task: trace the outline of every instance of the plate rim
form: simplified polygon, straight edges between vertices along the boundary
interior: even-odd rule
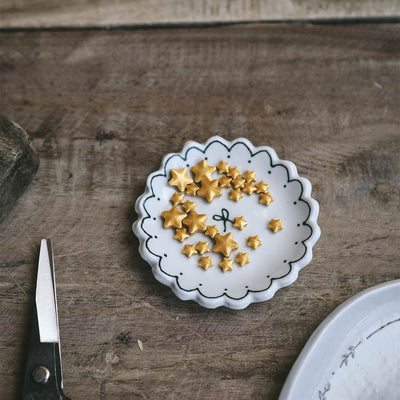
[[[293,365],[281,390],[278,400],[290,400],[297,399],[296,395],[294,392],[299,385],[298,381],[301,377],[304,366],[311,356],[313,351],[324,337],[331,327],[336,321],[353,308],[368,300],[371,296],[382,295],[384,292],[392,290],[398,286],[400,287],[400,279],[396,279],[373,286],[363,290],[347,299],[333,310],[318,326],[311,335],[307,341]]]
[[[265,301],[273,297],[277,290],[290,285],[297,279],[299,271],[312,260],[312,249],[319,238],[321,232],[317,222],[319,211],[319,203],[311,197],[312,186],[308,179],[299,176],[295,164],[290,161],[279,159],[275,151],[270,146],[255,146],[247,139],[242,137],[229,141],[219,136],[212,136],[204,143],[200,143],[190,140],[186,142],[179,153],[168,153],[163,157],[160,168],[148,175],[144,193],[137,198],[135,205],[135,210],[138,216],[137,220],[133,222],[132,228],[139,241],[139,252],[143,259],[151,266],[153,274],[159,282],[170,287],[180,300],[193,300],[207,308],[214,308],[222,306],[234,309],[245,309],[250,303]],[[209,146],[217,141],[229,150],[239,143],[244,144],[252,157],[261,152],[266,152],[270,159],[271,168],[281,165],[287,170],[287,182],[297,180],[301,186],[301,193],[298,199],[305,202],[309,209],[309,214],[304,223],[310,227],[311,231],[310,235],[302,241],[305,248],[304,254],[299,259],[290,262],[290,270],[283,276],[271,279],[270,285],[261,291],[249,291],[241,298],[232,298],[224,293],[217,297],[206,297],[197,288],[190,290],[182,289],[177,281],[178,277],[173,276],[159,270],[161,258],[149,252],[144,243],[152,236],[146,232],[141,225],[144,219],[150,216],[144,204],[147,199],[155,196],[153,191],[152,180],[158,176],[167,177],[166,164],[173,157],[179,157],[186,162],[188,151],[194,148],[205,154]]]

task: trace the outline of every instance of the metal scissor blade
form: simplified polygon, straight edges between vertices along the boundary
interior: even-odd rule
[[[54,270],[54,265],[51,241],[50,240],[42,239],[40,249],[36,290],[36,303],[40,341],[43,343],[59,343],[59,332],[56,293],[55,291]]]
[[[23,391],[23,400],[69,400],[63,393],[61,355],[59,339],[58,317],[55,281],[54,276],[54,265],[51,241],[44,239],[41,242],[39,258],[36,291],[35,306],[33,312],[32,330],[30,341],[30,345],[26,367]]]

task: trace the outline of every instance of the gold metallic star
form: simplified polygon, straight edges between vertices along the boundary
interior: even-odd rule
[[[198,214],[195,210],[191,210],[188,217],[187,217],[182,221],[189,229],[189,234],[193,234],[197,232],[204,232],[206,229],[205,221],[206,223],[207,215],[205,214]]]
[[[169,185],[177,186],[180,191],[184,191],[186,186],[194,181],[188,175],[188,173],[187,168],[183,168],[182,170],[172,169],[171,170],[172,177],[168,183],[169,183]]]
[[[240,217],[236,217],[234,218],[234,222],[233,226],[238,229],[243,230],[244,227],[248,225],[248,224],[244,217],[242,216]]]
[[[185,228],[181,228],[183,229],[176,229],[176,234],[174,236],[175,239],[181,242],[182,242],[188,238],[189,238],[189,236]]]
[[[255,249],[261,245],[263,243],[259,240],[258,235],[254,236],[250,236],[248,239],[247,246],[252,247],[254,249]]]
[[[213,266],[213,264],[210,256],[201,256],[200,261],[198,265],[206,270],[208,270],[209,267]]]
[[[242,178],[240,176],[236,177],[236,178],[232,180],[232,183],[235,189],[239,188],[243,188],[245,183],[245,179]]]
[[[232,266],[233,262],[233,260],[229,260],[228,258],[224,258],[223,261],[220,262],[219,265],[223,271],[224,272],[231,271],[233,270]]]
[[[162,216],[164,219],[164,228],[168,229],[169,228],[181,228],[183,219],[185,218],[187,214],[182,212],[174,205],[169,211],[164,211],[162,212]]]
[[[272,196],[271,196],[269,192],[265,193],[261,193],[260,196],[259,203],[264,204],[268,206],[274,200]]]
[[[243,177],[246,181],[247,182],[255,182],[256,180],[256,173],[252,171],[247,170],[243,175]]]
[[[209,243],[207,242],[199,241],[195,248],[198,252],[201,256],[202,255],[209,252]]]
[[[250,262],[249,258],[247,253],[241,253],[240,251],[235,259],[235,260],[238,264],[242,266]]]
[[[188,213],[192,210],[195,209],[196,203],[188,200],[187,200],[186,201],[183,205],[182,203],[182,208],[184,209],[186,213]]]
[[[172,201],[174,205],[178,205],[183,203],[184,196],[185,195],[181,193],[175,192],[173,196],[170,199],[170,201]]]
[[[263,182],[265,181],[260,181],[259,183],[255,185],[256,189],[257,189],[257,193],[266,193],[269,187],[269,185],[265,183]]]
[[[230,164],[225,162],[225,161],[222,160],[217,166],[219,174],[220,173],[227,173],[230,166]]]
[[[271,229],[274,233],[277,233],[278,231],[283,229],[282,223],[280,219],[274,220],[276,219],[271,219],[271,221],[267,228]]]
[[[212,179],[212,175],[215,171],[217,169],[213,166],[208,165],[206,160],[204,159],[196,166],[192,166],[191,170],[195,175],[194,181],[198,182],[202,181],[203,178],[206,177],[210,180]]]
[[[242,191],[248,195],[250,195],[256,191],[256,187],[255,187],[253,182],[246,182],[244,186],[242,190]]]
[[[183,254],[187,255],[188,259],[189,258],[195,254],[197,254],[197,252],[194,244],[186,244],[184,247],[184,249],[182,251]]]
[[[226,188],[230,187],[230,186],[232,179],[233,178],[228,177],[225,175],[219,179],[219,183],[221,188]]]
[[[216,243],[213,248],[214,253],[222,253],[225,257],[229,257],[232,251],[237,249],[238,248],[238,244],[233,240],[231,231],[225,235],[224,236],[217,234],[215,237]]]
[[[228,170],[228,171],[227,175],[232,178],[234,179],[238,177],[239,175],[240,177],[240,173],[237,167],[230,167]]]
[[[219,181],[218,179],[214,180],[209,180],[205,175],[202,179],[201,183],[201,187],[198,192],[197,195],[200,197],[204,198],[210,203],[212,202],[215,197],[219,197],[222,195],[222,191],[219,187]]]
[[[212,238],[214,238],[216,234],[219,234],[219,230],[217,229],[216,225],[212,225],[214,226],[207,226],[206,231],[205,230],[204,234]]]
[[[239,188],[237,189],[232,189],[230,190],[229,199],[233,200],[237,202],[243,197],[243,194]]]
[[[194,183],[192,183],[186,186],[186,194],[192,196],[196,196],[196,194],[199,189],[199,187]]]

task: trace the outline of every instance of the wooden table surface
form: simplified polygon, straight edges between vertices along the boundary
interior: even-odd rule
[[[400,25],[336,25],[266,24],[195,29],[33,32],[0,33],[0,111],[26,128],[42,161],[35,179],[0,228],[0,399],[17,399],[20,392],[32,307],[39,241],[43,237],[50,237],[54,243],[65,390],[72,399],[220,399],[276,399],[292,365],[313,330],[339,304],[360,291],[380,283],[400,278],[399,255],[400,198],[399,67]],[[216,133],[230,140],[244,135],[256,145],[270,145],[280,157],[295,162],[300,174],[313,183],[313,196],[319,201],[322,236],[315,247],[313,261],[302,270],[296,283],[278,291],[274,298],[239,311],[225,309],[207,310],[192,302],[184,302],[155,280],[148,265],[140,258],[131,225],[135,219],[134,202],[144,189],[146,176],[158,168],[165,153],[179,151],[187,139],[202,142]]]
[[[272,0],[144,0],[71,0],[67,1],[59,0],[7,0],[0,3],[0,28],[18,28],[73,27],[131,25],[168,24],[182,24],[228,22],[259,21],[272,21],[310,19],[385,18],[400,19],[400,4],[398,0],[283,0],[276,1]]]

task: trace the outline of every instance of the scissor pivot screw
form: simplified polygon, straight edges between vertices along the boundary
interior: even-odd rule
[[[32,372],[32,378],[36,383],[43,384],[47,382],[50,376],[50,372],[46,367],[42,366],[37,366]]]

